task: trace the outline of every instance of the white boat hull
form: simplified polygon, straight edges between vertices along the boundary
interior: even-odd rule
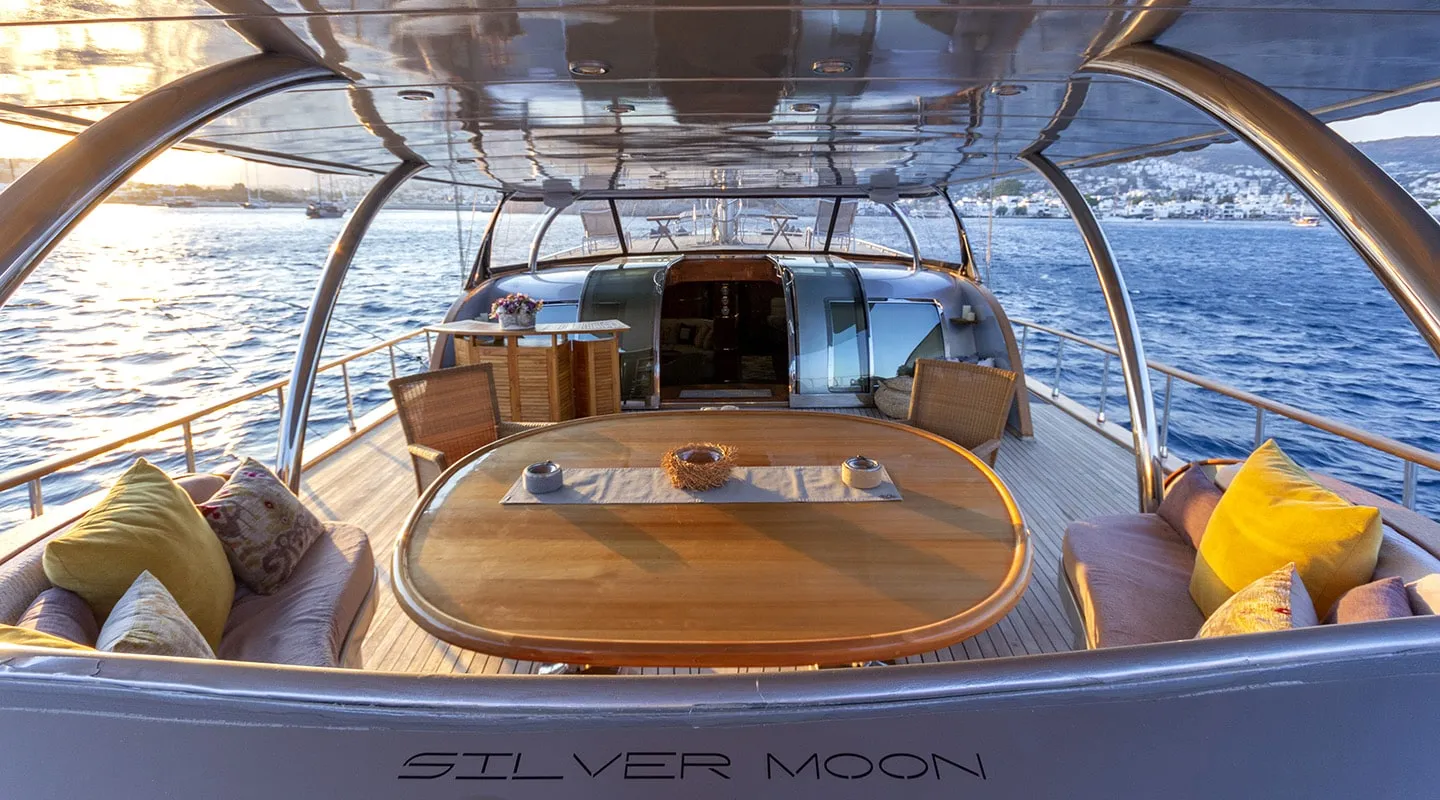
[[[9,797],[347,798],[1004,798],[1429,797],[1440,782],[1428,721],[1440,690],[1440,620],[1430,618],[1158,646],[957,664],[779,674],[678,677],[435,678],[111,657],[4,657],[1,779]]]

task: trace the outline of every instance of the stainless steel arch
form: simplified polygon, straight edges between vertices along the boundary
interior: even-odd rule
[[[1439,355],[1440,346],[1440,225],[1391,177],[1309,112],[1258,82],[1230,68],[1196,55],[1153,44],[1133,44],[1108,52],[1082,66],[1081,71],[1122,76],[1160,88],[1208,113],[1234,134],[1253,147],[1306,194],[1356,249]]]
[[[1135,457],[1139,506],[1140,512],[1154,512],[1163,496],[1163,473],[1155,421],[1155,414],[1146,360],[1141,337],[1124,280],[1104,233],[1086,200],[1070,179],[1052,162],[1041,153],[1027,153],[1020,157],[1046,180],[1061,197],[1079,229],[1096,272],[1116,339],[1126,389]]]
[[[290,56],[266,53],[230,61],[181,78],[133,101],[87,128],[0,193],[0,300],[2,306],[57,243],[99,203],[153,157],[219,115],[264,96],[305,85],[347,80],[327,67]]]
[[[557,216],[564,210],[564,206],[552,206],[547,211],[538,227],[530,245],[528,255],[528,270],[530,274],[534,274],[538,271],[539,251],[544,236]]]
[[[277,457],[277,468],[281,477],[293,491],[299,492],[303,462],[303,448],[309,411],[322,348],[339,292],[357,250],[375,216],[394,192],[407,180],[428,166],[424,163],[405,161],[396,166],[373,186],[350,216],[331,249],[307,313],[291,374],[290,386],[291,396],[282,411]]]
[[[886,202],[881,204],[889,210],[902,227],[912,251],[911,272],[919,271],[921,267],[920,247],[914,230],[908,218],[897,206],[894,202]]]

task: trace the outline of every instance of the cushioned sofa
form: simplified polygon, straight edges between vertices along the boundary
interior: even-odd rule
[[[262,596],[238,584],[216,656],[221,659],[313,667],[360,666],[360,643],[373,615],[377,575],[369,538],[363,530],[347,524],[327,522],[322,535],[308,549],[287,581],[274,593]],[[69,529],[68,525],[47,534],[0,562],[0,623],[14,625],[37,596],[51,586],[41,563],[46,544]],[[206,501],[224,485],[226,478],[219,475],[197,474],[175,479],[197,504]]]
[[[715,376],[714,325],[713,320],[698,318],[667,318],[661,320],[660,333],[664,379],[667,383],[679,385],[699,384],[713,381]]]
[[[1061,595],[1067,600],[1077,636],[1076,647],[1101,648],[1193,639],[1206,620],[1189,591],[1197,553],[1196,547],[1214,504],[1175,503],[1169,494],[1161,513],[1104,516],[1070,523],[1064,535]],[[1329,477],[1312,475],[1319,483],[1355,504],[1379,507],[1384,522],[1383,537],[1373,579],[1397,576],[1408,583],[1440,570],[1440,525],[1399,505]],[[1234,472],[1225,466],[1234,462],[1219,460],[1189,465],[1172,475],[1166,486],[1173,491],[1185,469],[1202,470],[1223,491]]]

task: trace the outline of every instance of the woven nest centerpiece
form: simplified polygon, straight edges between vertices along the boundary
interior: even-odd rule
[[[674,487],[692,491],[704,491],[717,488],[725,484],[735,465],[735,449],[728,445],[712,443],[689,443],[676,448],[664,454],[661,464]]]

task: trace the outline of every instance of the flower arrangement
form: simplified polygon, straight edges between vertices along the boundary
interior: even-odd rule
[[[522,293],[514,293],[506,296],[494,302],[491,308],[491,317],[498,317],[501,313],[517,314],[534,314],[543,307],[544,301],[534,299]]]
[[[494,302],[491,308],[491,316],[498,320],[502,328],[528,328],[534,326],[536,312],[543,307],[543,301],[534,299],[524,294],[517,293],[508,295]]]

